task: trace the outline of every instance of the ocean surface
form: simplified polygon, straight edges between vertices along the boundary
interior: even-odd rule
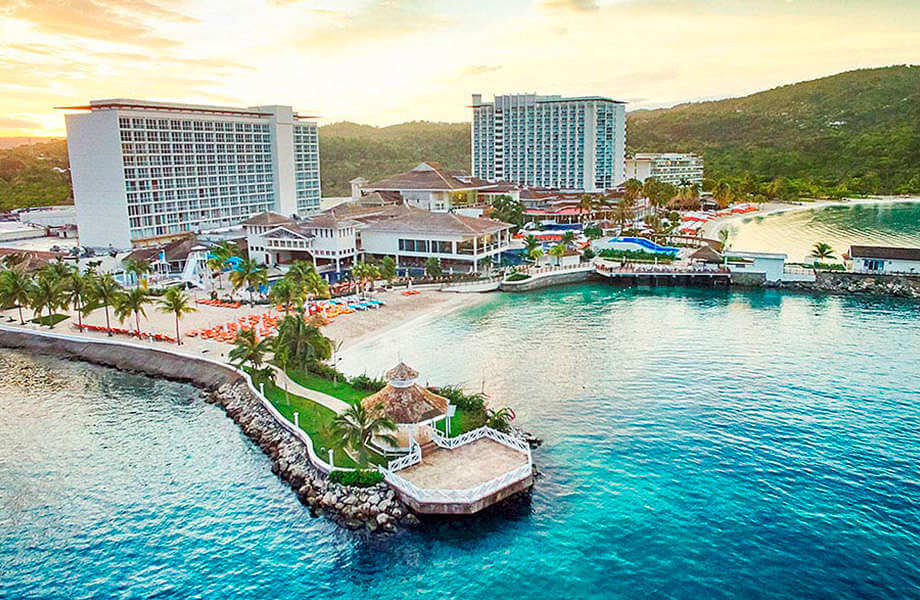
[[[815,243],[824,242],[833,246],[837,259],[848,250],[850,245],[920,246],[920,197],[909,201],[899,202],[857,203],[804,210],[798,210],[731,221],[729,227],[732,232],[731,249],[736,250],[786,252],[791,261],[802,261],[811,251]]]
[[[467,599],[522,598],[829,599],[920,598],[920,305],[876,300],[685,289],[622,289],[595,284],[505,296],[425,322],[416,321],[346,356],[346,371],[377,373],[404,359],[433,383],[459,383],[488,392],[494,405],[513,405],[521,424],[546,441],[534,454],[542,473],[530,503],[509,513],[492,513],[466,520],[433,522],[421,531],[382,537],[348,532],[310,514],[269,470],[271,464],[218,408],[205,404],[189,386],[3,350],[0,356],[0,598],[448,598]]]

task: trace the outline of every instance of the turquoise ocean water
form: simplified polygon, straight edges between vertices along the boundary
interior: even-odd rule
[[[431,523],[422,531],[386,536],[354,535],[308,513],[270,471],[268,461],[217,408],[203,403],[190,387],[83,365],[0,350],[0,598],[771,598],[917,598],[920,594],[920,307],[914,304],[847,298],[680,289],[618,289],[599,284],[496,297],[485,304],[400,329],[346,357],[346,371],[378,373],[402,357],[433,383],[459,383],[488,392],[496,405],[513,405],[522,424],[546,441],[534,454],[542,473],[530,504],[510,513]]]
[[[785,252],[791,261],[801,261],[809,254],[816,243],[822,242],[830,244],[834,248],[836,258],[848,251],[849,246],[864,244],[872,245],[920,247],[920,197],[910,201],[873,203],[857,203],[805,210],[799,210],[732,221],[729,227],[732,232],[731,246],[733,250]]]

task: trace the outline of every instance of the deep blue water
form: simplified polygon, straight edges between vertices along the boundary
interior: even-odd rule
[[[270,472],[268,461],[217,408],[204,404],[190,387],[56,360],[0,351],[0,597],[5,598],[624,598],[917,598],[920,586],[920,305],[868,300],[696,290],[634,290],[588,285],[527,295],[507,295],[427,323],[415,323],[348,356],[345,369],[377,373],[402,357],[433,383],[457,382],[488,391],[495,405],[513,405],[521,423],[547,441],[534,455],[542,470],[531,504],[512,514],[437,524],[422,531],[375,537],[346,532],[310,515]]]

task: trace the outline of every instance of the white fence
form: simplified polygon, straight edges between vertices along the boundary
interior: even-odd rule
[[[322,472],[326,474],[334,470],[345,471],[354,471],[350,468],[338,467],[322,459],[315,451],[312,439],[301,429],[285,418],[263,394],[255,386],[247,373],[232,366],[207,358],[188,354],[164,348],[154,348],[113,340],[105,340],[89,337],[79,337],[66,334],[35,330],[18,327],[0,326],[0,330],[9,332],[26,334],[81,343],[91,343],[105,346],[124,347],[168,354],[187,360],[193,360],[205,363],[232,372],[244,380],[249,390],[261,403],[278,424],[304,444],[311,463]]]
[[[421,503],[461,503],[470,504],[488,496],[530,476],[532,472],[532,459],[530,447],[526,442],[488,427],[482,427],[450,439],[436,430],[432,434],[432,441],[441,448],[451,450],[480,439],[487,438],[525,454],[527,458],[526,464],[520,466],[499,476],[472,488],[462,489],[443,489],[421,488],[401,476],[396,472],[422,462],[421,449],[414,440],[410,442],[410,452],[405,456],[390,462],[386,468],[380,467],[387,483]]]

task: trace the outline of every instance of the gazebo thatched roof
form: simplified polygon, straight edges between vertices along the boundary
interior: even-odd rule
[[[397,380],[404,381],[408,381],[416,379],[419,374],[418,372],[407,365],[403,362],[400,363],[385,373],[385,378],[389,381]]]
[[[447,413],[448,403],[447,399],[420,386],[416,382],[406,387],[396,387],[388,383],[384,388],[374,394],[363,399],[361,403],[365,410],[376,416],[386,416],[398,424],[412,424],[425,421]]]
[[[690,260],[695,261],[715,264],[722,263],[723,257],[708,245],[703,245],[695,251],[689,256]]]

